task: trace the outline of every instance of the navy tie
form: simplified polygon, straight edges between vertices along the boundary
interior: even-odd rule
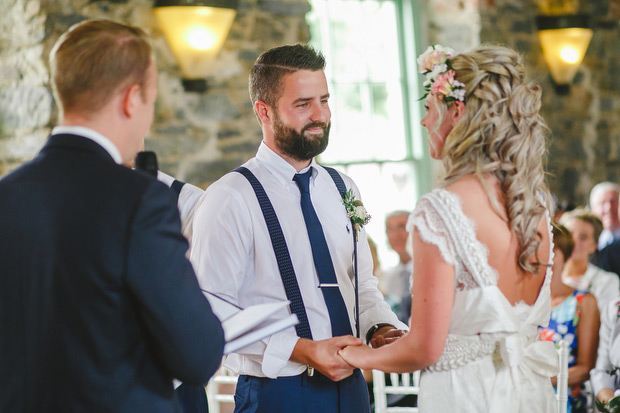
[[[297,184],[301,193],[301,199],[300,203],[311,246],[313,258],[319,279],[319,285],[322,291],[329,313],[332,329],[332,336],[352,335],[352,331],[348,314],[345,304],[339,289],[331,257],[321,224],[317,216],[312,204],[309,191],[309,183],[312,171],[311,167],[305,174],[296,174],[293,179]]]

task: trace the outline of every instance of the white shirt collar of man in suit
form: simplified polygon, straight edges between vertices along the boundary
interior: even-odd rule
[[[81,136],[89,139],[98,144],[106,150],[118,165],[122,163],[122,157],[120,152],[116,146],[106,137],[92,129],[81,126],[56,126],[52,131],[52,135],[63,134],[69,134]]]

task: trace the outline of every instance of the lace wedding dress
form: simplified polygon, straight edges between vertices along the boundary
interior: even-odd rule
[[[550,290],[551,268],[547,269],[545,280],[535,304],[530,306],[522,302],[513,307],[497,287],[498,273],[488,263],[488,249],[477,239],[473,222],[463,213],[459,196],[444,189],[437,189],[422,198],[409,219],[408,228],[411,233],[415,225],[423,241],[437,246],[446,262],[455,267],[455,295],[446,345],[438,362],[422,372],[418,402],[421,412],[505,412],[556,412],[557,404],[550,378],[558,373],[558,355],[552,342],[537,342],[537,328],[548,324],[550,313]]]

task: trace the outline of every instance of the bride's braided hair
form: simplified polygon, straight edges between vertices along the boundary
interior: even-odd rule
[[[443,159],[447,174],[445,180],[447,184],[467,174],[473,173],[478,176],[490,197],[493,207],[499,212],[500,206],[496,197],[492,195],[482,180],[483,174],[492,174],[500,181],[510,227],[518,241],[518,266],[528,273],[538,272],[541,264],[537,255],[542,236],[539,231],[539,226],[545,210],[542,200],[550,207],[551,197],[545,181],[544,162],[546,155],[546,139],[548,128],[539,113],[541,105],[541,87],[527,82],[520,56],[509,48],[491,45],[482,45],[468,52],[455,56],[450,62],[456,73],[455,78],[464,83],[466,92],[464,115],[447,137],[443,152]]]

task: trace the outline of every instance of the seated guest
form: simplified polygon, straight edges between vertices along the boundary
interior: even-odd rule
[[[593,388],[597,398],[602,403],[608,403],[611,398],[620,391],[620,297],[608,304],[601,315],[601,322],[598,355],[595,368],[591,371],[591,379]]]
[[[563,283],[561,277],[553,276],[550,284],[552,310],[549,326],[545,328],[539,328],[539,339],[543,341],[552,341],[557,344],[560,340],[565,340],[570,347],[568,377],[568,384],[571,389],[568,401],[571,413],[585,412],[587,399],[582,391],[583,383],[589,379],[589,374],[595,363],[597,346],[599,322],[599,313],[595,297],[590,293],[583,291],[577,290]],[[553,267],[553,274],[561,274],[565,261],[565,257],[570,257],[574,246],[574,242],[569,231],[561,225],[554,225],[553,230],[554,250]],[[556,385],[554,376],[551,381]]]
[[[598,240],[598,249],[601,249],[615,241],[620,240],[620,228],[619,207],[620,185],[610,182],[601,182],[593,187],[590,193],[590,207],[592,211],[601,221],[604,228]]]
[[[411,255],[410,247],[408,243],[409,234],[406,227],[410,212],[406,211],[394,211],[388,215],[385,222],[387,238],[390,246],[399,256],[399,262],[393,267],[385,271],[382,289],[385,295],[385,299],[402,322],[408,323],[410,314],[411,278],[413,271],[413,263]],[[407,307],[407,300],[409,304]]]
[[[570,286],[579,290],[589,290],[596,298],[600,312],[611,301],[618,296],[620,287],[620,280],[615,274],[605,271],[589,262],[590,255],[596,252],[598,238],[603,228],[601,221],[593,214],[583,209],[576,209],[563,215],[562,222],[571,232],[575,244],[572,254],[565,264],[562,274],[563,282]]]

